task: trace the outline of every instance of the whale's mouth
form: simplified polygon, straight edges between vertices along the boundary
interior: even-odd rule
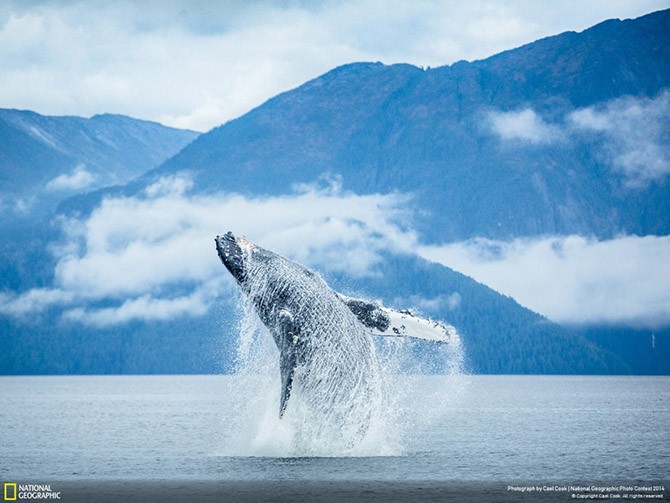
[[[217,252],[222,262],[232,275],[239,283],[243,283],[246,279],[245,254],[246,248],[250,247],[250,243],[244,238],[236,238],[230,230],[223,236],[217,236],[215,239]],[[244,245],[245,250],[241,249]]]

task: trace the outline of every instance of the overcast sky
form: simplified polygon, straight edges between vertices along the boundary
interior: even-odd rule
[[[554,0],[550,3],[532,0],[411,1],[354,0],[332,1],[200,1],[164,0],[152,2],[123,1],[3,0],[0,4],[0,108],[30,109],[44,114],[88,116],[109,111],[203,131],[242,114],[280,92],[288,90],[339,65],[356,61],[408,62],[419,66],[440,66],[460,60],[481,59],[501,51],[568,30],[579,31],[608,18],[629,18],[670,7],[670,0]]]

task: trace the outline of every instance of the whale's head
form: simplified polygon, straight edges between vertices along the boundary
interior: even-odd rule
[[[248,264],[248,257],[255,247],[255,245],[243,237],[235,237],[233,233],[229,231],[223,236],[217,236],[215,239],[217,252],[222,262],[234,278],[243,286],[247,280]]]
[[[282,306],[294,297],[304,300],[307,293],[319,292],[320,296],[328,287],[319,275],[300,265],[280,255],[256,245],[242,236],[235,236],[232,232],[228,232],[224,235],[216,237],[215,241],[219,258],[230,273],[237,281],[242,290],[252,302],[265,322],[265,317],[278,312],[276,306]]]

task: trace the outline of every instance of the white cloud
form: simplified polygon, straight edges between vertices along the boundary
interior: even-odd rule
[[[549,4],[526,0],[454,2],[380,0],[321,2],[225,2],[170,0],[156,2],[108,1],[88,2],[81,0],[59,2],[10,0],[0,3],[0,66],[4,70],[0,86],[0,107],[32,109],[42,113],[91,115],[102,112],[121,113],[203,131],[237,116],[282,91],[298,85],[338,65],[355,61],[406,62],[421,66],[439,66],[463,59],[478,59],[564,30],[581,30],[607,18],[637,16],[667,7],[666,0],[599,0],[586,3],[573,0],[558,0]]]
[[[253,241],[307,265],[330,270],[345,270],[354,275],[370,275],[382,249],[410,250],[417,237],[411,232],[402,230],[397,223],[406,217],[403,209],[406,196],[373,194],[361,196],[341,191],[337,184],[325,189],[304,186],[296,194],[269,198],[249,198],[228,194],[189,197],[186,191],[189,186],[189,179],[174,177],[161,180],[146,192],[152,197],[106,199],[85,221],[71,220],[64,223],[67,240],[55,249],[58,257],[53,290],[32,290],[22,295],[0,299],[0,311],[17,316],[26,315],[52,305],[67,306],[66,319],[98,325],[120,323],[133,319],[165,319],[186,314],[199,315],[210,305],[227,275],[214,250],[214,237],[229,230],[246,235]],[[114,304],[102,309],[88,307],[96,300]],[[178,298],[171,296],[175,288],[190,292]]]
[[[640,326],[668,325],[670,319],[670,237],[647,236],[643,237],[628,236],[606,241],[596,241],[577,236],[524,239],[504,242],[479,239],[436,247],[422,247],[419,254],[462,272],[495,289],[514,298],[522,304],[558,322],[569,323],[621,323]]]
[[[193,187],[193,181],[189,172],[180,173],[173,176],[163,177],[146,187],[144,191],[146,195],[151,198],[155,198],[159,196],[182,196]]]
[[[14,211],[19,214],[25,214],[29,213],[35,203],[35,195],[27,198],[16,198],[14,206]]]
[[[266,198],[247,198],[236,194],[188,195],[189,179],[176,177],[159,181],[148,196],[106,199],[87,219],[65,221],[66,241],[54,248],[58,260],[52,289],[35,289],[20,295],[0,294],[0,313],[16,317],[28,317],[54,306],[64,310],[66,320],[102,326],[134,320],[163,320],[203,313],[221,293],[234,286],[214,251],[213,236],[232,230],[267,248],[319,270],[344,270],[359,276],[371,275],[383,249],[415,253],[463,272],[560,323],[624,323],[643,327],[670,324],[670,237],[624,237],[600,242],[577,236],[520,239],[508,243],[481,239],[435,247],[417,247],[418,236],[407,229],[407,197],[399,195],[359,195],[342,191],[336,181],[327,189],[304,185],[295,194]],[[455,293],[431,298],[414,297],[410,303],[429,314],[436,309],[459,309],[460,296]]]
[[[439,313],[445,309],[452,311],[459,309],[461,304],[462,298],[460,293],[456,292],[449,294],[441,294],[434,297],[428,298],[418,295],[413,295],[407,298],[401,297],[394,299],[393,305],[409,307],[413,311],[420,315],[428,316]]]
[[[124,301],[119,307],[94,309],[78,307],[66,310],[63,315],[64,319],[101,327],[116,325],[136,320],[151,321],[155,320],[166,321],[182,315],[193,316],[202,315],[206,313],[213,298],[212,294],[207,297],[203,291],[196,291],[190,295],[174,298],[165,299],[161,298],[154,298],[149,295],[145,295]]]
[[[53,191],[64,190],[78,190],[86,188],[93,184],[96,178],[93,174],[86,170],[85,166],[81,165],[76,167],[74,171],[70,174],[63,174],[56,177],[47,183],[46,188]]]
[[[59,289],[37,288],[31,290],[20,296],[13,296],[6,293],[0,293],[0,313],[16,317],[22,317],[41,311],[52,306],[70,302],[73,298],[73,293]]]
[[[645,188],[651,181],[663,179],[670,171],[670,130],[667,125],[670,114],[670,92],[666,91],[655,98],[638,98],[628,97],[611,101],[599,106],[590,107],[573,112],[568,118],[572,127],[579,131],[590,131],[603,137],[605,160],[624,175],[626,183],[630,188]]]
[[[625,186],[634,189],[647,187],[650,182],[662,180],[670,171],[670,129],[666,126],[670,115],[670,91],[666,90],[654,98],[628,96],[571,112],[555,123],[547,123],[531,108],[507,112],[491,111],[486,114],[486,124],[501,140],[535,144],[546,144],[558,141],[582,141],[593,142],[593,135],[602,142],[593,150],[600,155],[601,160],[623,176]]]
[[[502,140],[518,140],[535,144],[544,144],[553,142],[562,138],[562,134],[560,128],[554,125],[547,123],[530,108],[526,108],[518,111],[504,112],[490,112],[488,115],[488,120],[493,132],[497,134]]]

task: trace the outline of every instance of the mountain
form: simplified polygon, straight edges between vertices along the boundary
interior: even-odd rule
[[[155,123],[112,114],[97,115],[90,118],[45,116],[29,111],[0,109],[0,201],[3,212],[29,213],[33,216],[49,214],[60,201],[75,194],[110,185],[124,184],[163,162],[176,153],[198,136],[196,132],[169,128]]]
[[[125,194],[136,192],[156,178],[185,170],[194,172],[195,191],[229,190],[246,194],[283,194],[296,184],[312,182],[324,173],[340,175],[345,189],[360,193],[400,191],[413,194],[419,211],[431,216],[416,224],[425,241],[437,243],[480,237],[500,239],[547,234],[576,234],[606,238],[622,234],[670,234],[670,187],[668,183],[670,90],[670,9],[632,20],[609,20],[581,33],[566,32],[483,60],[424,70],[407,64],[387,66],[377,62],[345,65],[272,99],[247,114],[207,133],[145,177],[143,183],[120,189]],[[100,196],[66,203],[61,210],[92,208]]]
[[[98,224],[93,243],[81,232],[68,241],[55,226],[49,235],[36,235],[28,250],[52,246],[75,251],[47,261],[15,249],[24,269],[0,272],[7,307],[22,313],[41,303],[46,306],[40,313],[18,319],[0,316],[0,331],[8,349],[0,355],[1,373],[103,373],[208,372],[231,369],[240,314],[230,287],[212,297],[198,247],[191,255],[151,255],[170,249],[175,233],[186,236],[213,212],[234,219],[255,211],[247,202],[284,202],[326,178],[342,184],[341,195],[402,195],[414,211],[395,230],[415,234],[421,244],[438,244],[478,237],[495,239],[570,234],[607,238],[624,234],[670,234],[670,196],[668,182],[670,151],[670,9],[633,20],[609,20],[581,33],[564,33],[485,59],[432,69],[374,63],[345,65],[272,99],[243,116],[202,135],[159,166],[130,181],[69,197],[59,202],[57,221],[70,219],[83,228]],[[340,292],[380,299],[395,307],[418,306],[426,315],[452,322],[461,332],[470,369],[481,373],[670,373],[670,330],[661,326],[654,334],[620,327],[561,327],[464,275],[388,245],[366,276],[325,268],[317,269]],[[124,206],[136,211],[138,237],[123,221],[117,234],[112,221],[123,217]],[[426,344],[410,348],[430,367],[441,355]],[[275,203],[254,216],[258,219],[290,217]],[[354,243],[365,224],[350,218],[341,220]],[[135,273],[147,279],[144,289],[115,280]],[[165,318],[166,306],[193,306],[188,315]],[[62,174],[76,180],[76,165],[42,179],[46,185]],[[163,282],[149,282],[165,260],[169,266]],[[300,233],[300,239],[324,238],[317,227]],[[110,271],[88,269],[91,279],[74,266],[120,267]],[[189,180],[177,191],[167,186],[185,174]],[[222,194],[246,204],[221,204]],[[328,257],[351,262],[336,249]],[[143,308],[155,318],[136,316]],[[381,228],[372,238],[384,240]]]
[[[61,201],[74,195],[109,185],[126,183],[165,161],[198,136],[196,132],[165,127],[157,123],[111,114],[97,115],[90,118],[45,116],[29,111],[0,109],[0,230],[4,238],[0,241],[0,291],[7,289],[16,291],[50,284],[53,279],[54,258],[45,243],[54,242],[60,235],[60,227],[52,220],[53,212]]]

